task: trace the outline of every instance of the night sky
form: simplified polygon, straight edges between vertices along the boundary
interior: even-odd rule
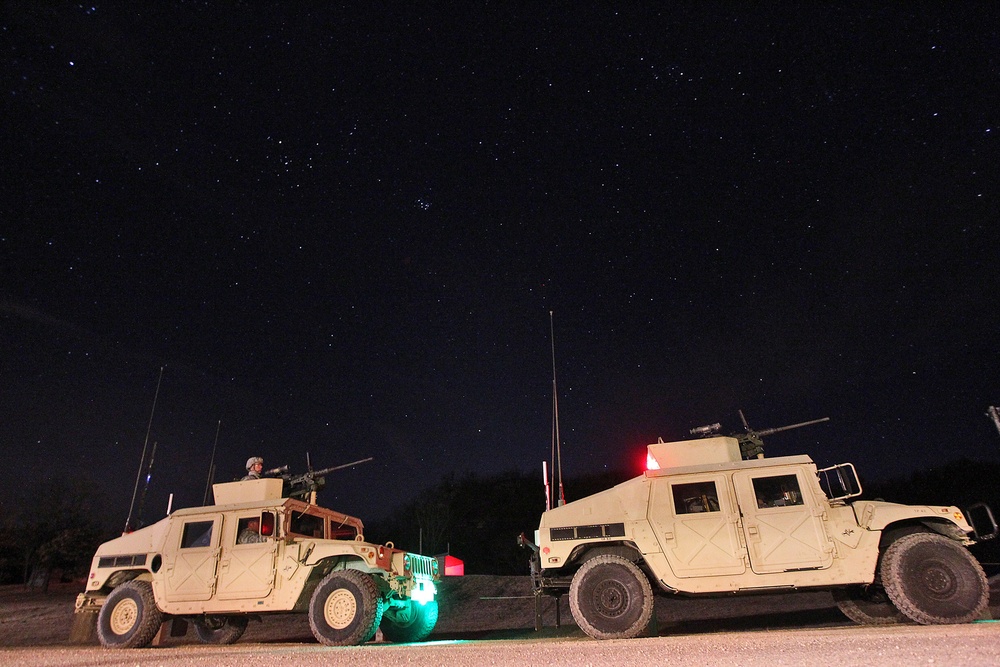
[[[172,491],[176,507],[201,503],[217,431],[216,480],[241,476],[246,457],[260,453],[268,466],[325,467],[372,456],[374,462],[332,475],[321,502],[371,521],[386,515],[450,473],[538,472],[551,451],[553,318],[564,475],[639,468],[648,442],[686,438],[689,428],[718,421],[738,431],[740,408],[757,429],[829,416],[832,422],[769,438],[768,455],[808,453],[822,466],[852,460],[868,478],[896,477],[954,458],[1000,461],[1000,436],[984,412],[1000,401],[1000,20],[995,3],[760,4],[745,10],[732,3],[652,3],[645,9],[584,3],[39,3],[21,0],[0,7],[2,114],[0,201],[0,448],[8,481],[0,486],[4,506],[65,476],[95,481],[109,496],[111,523],[125,523],[152,412],[149,446],[158,444],[144,515],[160,516]]]

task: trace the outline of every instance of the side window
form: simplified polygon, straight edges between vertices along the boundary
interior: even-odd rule
[[[788,475],[754,478],[752,482],[758,508],[764,508],[803,505],[803,497],[795,474]]]
[[[275,529],[275,515],[271,512],[264,511],[260,514],[238,519],[237,529],[236,544],[255,544],[265,542],[268,537],[273,537]]]
[[[183,528],[180,549],[191,548],[206,547],[211,545],[213,525],[214,521],[198,521],[185,524]]]
[[[251,517],[240,518],[238,521],[236,543],[239,544],[250,544],[262,542],[260,531],[260,518],[258,514]]]
[[[675,513],[678,515],[705,512],[720,512],[717,489],[714,481],[672,485],[672,489]]]

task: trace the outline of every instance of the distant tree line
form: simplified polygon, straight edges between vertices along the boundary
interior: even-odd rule
[[[544,488],[539,475],[512,471],[488,477],[471,474],[461,477],[450,474],[434,487],[428,488],[390,517],[366,525],[366,540],[381,543],[391,539],[395,546],[429,555],[452,554],[464,562],[466,573],[514,575],[528,574],[529,552],[517,545],[517,536],[523,532],[532,541],[545,505]],[[567,501],[585,496],[610,487],[629,478],[625,472],[610,472],[604,474],[565,480]]]
[[[51,577],[66,580],[84,577],[89,570],[91,559],[98,545],[109,537],[107,528],[100,520],[101,513],[97,509],[99,497],[91,484],[79,479],[69,479],[40,485],[30,496],[19,498],[13,506],[4,509],[0,526],[0,584],[23,583],[46,590]]]

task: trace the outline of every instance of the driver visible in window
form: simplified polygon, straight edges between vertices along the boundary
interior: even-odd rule
[[[260,523],[259,518],[255,517],[248,520],[245,528],[240,531],[237,540],[237,544],[245,544],[260,543],[266,541],[266,538],[260,534]]]

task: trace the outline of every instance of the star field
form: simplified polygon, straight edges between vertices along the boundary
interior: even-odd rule
[[[868,477],[899,475],[949,458],[1000,458],[1000,437],[983,413],[998,394],[998,112],[997,10],[992,5],[763,7],[668,4],[656,8],[514,7],[484,2],[414,7],[165,2],[137,8],[98,3],[45,7],[14,1],[0,10],[4,95],[0,247],[0,333],[7,351],[0,363],[0,445],[22,480],[81,474],[110,487],[113,503],[131,491],[161,366],[165,369],[151,436],[159,443],[151,506],[175,491],[181,505],[199,502],[218,421],[220,477],[236,476],[250,453],[265,456],[265,465],[327,466],[372,455],[376,462],[339,477],[323,502],[367,518],[389,511],[448,472],[535,470],[549,453],[551,425],[549,311],[553,310],[566,474],[637,467],[648,441],[685,438],[690,427],[721,420],[735,431],[740,408],[759,429],[830,415],[831,423],[773,438],[773,454],[809,452],[823,465],[852,459]],[[0,495],[5,503],[29,487],[17,484]]]

